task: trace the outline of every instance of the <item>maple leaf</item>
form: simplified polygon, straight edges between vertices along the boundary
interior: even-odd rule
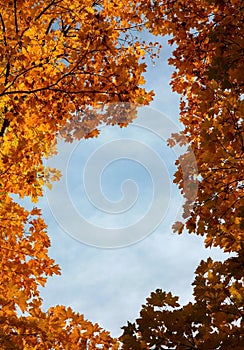
[[[76,139],[95,137],[99,135],[98,126],[102,124],[119,124],[124,126],[132,120],[132,115],[108,114],[99,112],[97,107],[112,104],[135,103],[140,97],[140,103],[147,105],[152,99],[152,92],[148,92],[142,87],[145,83],[143,76],[147,65],[141,61],[147,55],[154,58],[159,46],[145,41],[139,37],[145,16],[149,18],[153,11],[139,6],[137,0],[128,3],[117,0],[96,2],[88,0],[81,1],[55,0],[45,1],[43,0],[7,1],[0,0],[0,177],[0,258],[0,347],[4,349],[94,349],[98,347],[106,349],[118,349],[118,343],[97,326],[84,320],[83,316],[61,307],[54,308],[48,313],[43,312],[39,288],[45,286],[48,277],[60,273],[59,267],[48,254],[50,243],[45,222],[42,218],[41,210],[36,207],[29,211],[13,201],[12,194],[16,194],[21,198],[29,197],[35,204],[43,194],[43,186],[52,187],[52,182],[60,179],[61,173],[57,170],[44,167],[43,159],[55,154],[58,135],[68,141]],[[25,316],[19,316],[19,309]],[[137,29],[137,34],[129,35]]]
[[[175,69],[172,75],[171,85],[173,90],[181,95],[180,108],[180,119],[185,129],[179,134],[174,134],[168,142],[170,146],[185,144],[181,139],[186,139],[191,148],[178,159],[174,182],[178,185],[186,200],[183,209],[184,225],[177,221],[173,226],[173,231],[181,234],[183,230],[204,236],[206,247],[216,246],[227,252],[235,253],[235,257],[230,258],[223,262],[215,262],[211,259],[201,262],[197,269],[194,284],[194,302],[172,310],[158,309],[158,298],[163,292],[155,291],[142,307],[139,318],[133,324],[123,328],[124,332],[120,339],[123,343],[122,349],[218,349],[236,349],[240,350],[244,347],[243,330],[243,315],[244,231],[242,210],[244,201],[244,170],[243,65],[244,61],[243,52],[244,47],[243,34],[243,5],[240,0],[222,1],[163,1],[161,5],[162,16],[161,21],[155,21],[154,28],[156,34],[170,34],[169,44],[175,47],[169,62]],[[189,164],[188,157],[193,150],[196,159],[199,181],[197,195],[192,197],[187,185],[188,172],[183,171],[182,164]]]

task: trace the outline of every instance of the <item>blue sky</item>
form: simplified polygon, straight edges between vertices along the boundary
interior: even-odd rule
[[[119,336],[121,332],[120,327],[139,316],[139,311],[147,296],[158,287],[179,296],[182,304],[191,300],[194,271],[200,261],[211,255],[217,259],[222,259],[223,255],[218,249],[204,250],[201,238],[185,234],[178,236],[172,233],[171,227],[179,214],[182,203],[182,199],[176,186],[172,184],[173,174],[175,170],[174,162],[178,152],[168,148],[165,140],[169,135],[171,122],[176,131],[181,127],[178,121],[178,112],[179,96],[171,92],[169,84],[172,70],[167,63],[170,50],[164,39],[161,57],[154,66],[150,66],[146,75],[148,89],[154,89],[156,96],[150,108],[145,108],[140,119],[124,129],[117,127],[103,127],[98,139],[83,140],[71,145],[58,144],[60,151],[57,157],[50,160],[47,164],[61,169],[64,173],[62,181],[55,184],[52,191],[47,190],[46,195],[39,203],[43,210],[52,244],[50,254],[62,267],[62,276],[50,278],[42,293],[45,309],[52,305],[60,304],[72,306],[74,310],[83,313],[87,319],[97,322],[114,336]],[[115,241],[111,241],[111,235],[118,235]],[[104,248],[95,247],[104,243]],[[142,220],[149,213],[147,220]],[[132,224],[133,230],[128,230]]]

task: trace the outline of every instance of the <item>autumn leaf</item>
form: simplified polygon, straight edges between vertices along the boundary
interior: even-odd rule
[[[145,16],[150,18],[154,10],[138,6],[137,0],[128,3],[117,0],[96,2],[88,0],[82,1],[55,0],[47,1],[42,0],[8,1],[0,0],[0,185],[0,317],[0,349],[94,349],[98,347],[106,349],[118,349],[117,341],[113,339],[96,325],[84,320],[83,316],[61,307],[54,308],[49,312],[43,313],[39,287],[45,287],[47,277],[60,273],[60,269],[48,253],[50,242],[41,211],[35,206],[29,211],[12,200],[13,193],[21,198],[29,197],[35,204],[43,194],[43,187],[52,188],[52,182],[60,179],[61,174],[58,170],[45,167],[44,160],[57,152],[56,146],[59,137],[71,142],[75,139],[99,137],[99,125],[112,124],[127,125],[136,115],[115,113],[103,113],[104,106],[135,103],[139,98],[142,105],[147,104],[152,100],[152,92],[147,92],[143,86],[145,82],[143,76],[147,66],[142,60],[147,55],[153,59],[157,56],[159,47],[156,42],[152,44],[141,39],[140,34]]]
[[[161,20],[154,20],[154,34],[170,35],[169,44],[174,46],[173,52],[169,60],[174,69],[171,82],[172,89],[181,95],[180,106],[180,120],[184,128],[181,133],[172,135],[168,142],[170,146],[189,144],[190,148],[176,162],[177,168],[174,181],[178,186],[185,199],[183,211],[184,224],[177,222],[173,224],[173,231],[181,235],[183,228],[187,232],[203,236],[207,247],[217,247],[235,255],[222,262],[216,262],[209,258],[197,267],[194,283],[193,302],[172,310],[158,307],[158,298],[163,292],[159,290],[153,292],[141,309],[140,316],[133,324],[123,327],[122,342],[122,349],[234,349],[241,350],[244,346],[243,332],[244,234],[243,216],[244,192],[244,145],[243,56],[244,43],[243,38],[243,6],[241,1],[163,1],[159,6],[162,13]],[[188,159],[193,150],[198,168],[198,187],[196,195],[192,197],[187,181],[190,166]],[[189,164],[188,168],[183,171],[182,164]]]

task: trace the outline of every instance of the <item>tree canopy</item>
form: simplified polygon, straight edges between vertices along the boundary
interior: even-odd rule
[[[98,108],[114,102],[144,105],[152,101],[153,93],[143,89],[146,56],[154,57],[159,53],[157,44],[140,39],[140,31],[146,29],[155,35],[170,35],[169,43],[175,47],[169,62],[175,69],[172,78],[172,89],[181,95],[180,119],[184,126],[183,134],[173,135],[168,144],[185,141],[185,135],[197,160],[198,173],[188,164],[188,151],[178,159],[175,180],[186,199],[184,213],[185,224],[178,222],[172,227],[180,234],[183,230],[204,236],[206,247],[216,246],[235,255],[223,262],[215,262],[209,259],[198,266],[194,283],[194,302],[182,307],[178,303],[177,298],[160,290],[152,293],[135,324],[126,326],[121,340],[123,349],[216,349],[243,348],[243,265],[244,197],[243,193],[244,165],[243,90],[243,3],[239,0],[147,0],[124,2],[117,0],[78,1],[56,0],[17,0],[7,1],[0,0],[0,231],[0,348],[5,349],[119,349],[118,341],[103,330],[69,308],[56,306],[43,313],[39,287],[45,285],[47,277],[61,272],[48,253],[50,242],[40,209],[35,206],[29,211],[13,200],[13,194],[30,197],[35,204],[43,192],[43,187],[60,178],[60,172],[43,166],[43,158],[54,153],[58,135],[68,141],[81,138],[98,136],[100,123],[125,125],[136,115],[98,112]],[[199,180],[197,199],[192,200],[190,183],[193,178]],[[181,171],[183,165],[189,171]]]
[[[178,185],[186,199],[183,216],[185,223],[176,222],[172,229],[180,234],[184,231],[204,236],[206,247],[216,246],[234,255],[223,262],[216,262],[211,259],[201,262],[196,271],[193,294],[194,302],[181,307],[177,298],[159,289],[153,292],[141,309],[140,316],[134,324],[128,323],[121,338],[123,349],[238,349],[244,348],[243,329],[244,313],[243,304],[244,240],[244,169],[243,70],[244,56],[243,3],[237,0],[223,1],[179,1],[163,1],[161,9],[164,14],[158,28],[159,33],[172,35],[168,43],[176,45],[169,63],[175,67],[171,83],[172,89],[181,95],[180,110],[180,120],[185,126],[181,134],[172,135],[168,143],[172,146],[177,142],[184,143],[186,138],[195,154],[198,170],[197,174],[188,160],[189,156],[188,151],[177,160],[177,169],[174,181]],[[190,179],[198,178],[198,196],[192,200]],[[182,164],[187,171],[182,172]]]
[[[143,76],[146,66],[142,59],[146,55],[156,56],[158,50],[155,43],[146,43],[135,35],[141,31],[144,21],[148,21],[144,15],[142,4],[135,1],[127,4],[119,1],[81,1],[54,0],[46,1],[26,0],[0,1],[0,6],[0,201],[0,248],[1,252],[0,269],[0,345],[2,349],[93,349],[100,345],[104,348],[117,348],[116,341],[96,325],[93,325],[69,309],[58,306],[45,313],[41,310],[41,300],[38,287],[45,285],[47,277],[60,273],[60,269],[48,255],[50,243],[45,222],[39,209],[35,207],[29,211],[13,200],[13,193],[21,198],[30,197],[35,204],[42,195],[44,183],[49,186],[51,181],[59,179],[60,173],[54,169],[44,167],[43,158],[55,153],[55,146],[58,136],[70,141],[84,137],[93,137],[98,135],[97,127],[100,123],[127,125],[130,117],[94,112],[97,107],[112,102],[134,102],[147,105],[152,98],[152,92],[146,92],[142,86],[144,82]]]

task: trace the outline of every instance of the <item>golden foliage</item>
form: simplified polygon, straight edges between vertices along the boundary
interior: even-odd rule
[[[143,42],[137,35],[142,29],[144,19],[143,10],[135,0],[127,4],[117,0],[107,1],[30,0],[0,1],[0,177],[0,306],[0,349],[94,349],[99,346],[105,349],[117,349],[117,343],[105,332],[68,309],[59,306],[51,309],[45,314],[41,309],[42,301],[39,294],[39,286],[44,286],[48,276],[61,273],[59,268],[47,254],[50,243],[40,209],[34,208],[29,211],[22,207],[13,200],[13,193],[21,198],[30,197],[35,203],[42,194],[44,184],[51,188],[51,181],[59,179],[60,173],[54,169],[44,168],[43,158],[55,152],[57,136],[62,136],[67,142],[84,137],[97,137],[99,133],[97,128],[100,123],[126,125],[135,115],[121,117],[117,114],[107,114],[98,110],[109,103],[127,103],[148,104],[152,98],[152,92],[147,92],[140,86],[144,84],[143,74],[147,65],[142,61],[148,53],[153,58],[157,50],[157,44]]]
[[[170,1],[165,0],[159,5],[162,15],[161,20],[155,23],[155,32],[163,35],[170,34],[169,44],[176,45],[169,63],[175,67],[171,83],[173,90],[181,94],[180,119],[184,126],[183,134],[173,135],[169,143],[172,147],[177,142],[181,143],[185,135],[196,158],[199,173],[193,172],[192,164],[188,161],[189,151],[180,157],[176,164],[178,168],[174,180],[178,185],[186,199],[183,216],[186,224],[178,222],[173,225],[173,230],[181,234],[184,228],[189,232],[204,236],[206,247],[216,246],[235,255],[223,262],[215,262],[210,259],[201,262],[196,271],[193,296],[195,301],[182,307],[176,303],[171,295],[158,290],[147,299],[147,304],[142,306],[140,316],[134,324],[128,323],[121,338],[123,349],[139,350],[154,349],[232,349],[241,350],[244,346],[243,330],[244,310],[243,290],[244,260],[244,130],[243,72],[244,54],[243,3],[239,0],[220,1],[216,0]],[[198,193],[196,198],[191,198],[191,180],[198,179]]]

